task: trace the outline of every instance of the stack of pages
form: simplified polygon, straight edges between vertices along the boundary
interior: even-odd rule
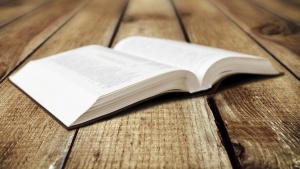
[[[83,47],[33,61],[31,61],[15,74],[10,76],[10,80],[17,86],[51,113],[68,128],[84,124],[108,115],[128,106],[154,96],[169,92],[186,92],[193,93],[210,89],[215,84],[221,79],[230,75],[241,73],[274,75],[278,73],[267,59],[240,53],[204,46],[175,41],[145,37],[130,37],[121,41],[112,49],[97,45],[92,45]]]

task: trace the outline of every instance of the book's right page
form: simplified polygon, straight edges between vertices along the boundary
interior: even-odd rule
[[[278,72],[271,64],[268,60],[264,58],[216,48],[171,40],[137,36],[132,36],[121,41],[113,48],[115,50],[152,60],[190,71],[196,75],[202,87],[198,91],[210,89],[218,80],[230,75],[240,73],[263,74],[278,74]]]

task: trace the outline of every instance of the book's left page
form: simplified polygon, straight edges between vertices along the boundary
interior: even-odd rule
[[[68,127],[80,116],[93,105],[98,98],[140,82],[146,79],[151,78],[163,73],[176,70],[176,68],[162,64],[114,51],[105,47],[95,45],[91,45],[62,53],[30,62],[15,74],[10,77],[10,80],[27,94],[45,108],[64,124]]]

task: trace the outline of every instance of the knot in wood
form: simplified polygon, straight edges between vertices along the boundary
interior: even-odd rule
[[[161,14],[144,14],[142,15],[131,15],[124,17],[123,21],[121,22],[126,23],[133,23],[139,21],[154,20],[166,20],[170,19],[170,16]]]
[[[259,30],[261,34],[270,36],[275,35],[291,35],[299,32],[300,30],[299,26],[296,25],[292,23],[283,21],[277,21],[275,20],[260,27]]]
[[[283,34],[284,30],[284,26],[282,25],[277,22],[272,22],[274,23],[269,23],[261,27],[260,32],[265,35],[278,35]]]
[[[245,151],[244,145],[243,147],[240,143],[239,143],[235,141],[232,141],[232,143],[234,150],[236,156],[238,157],[242,157]]]

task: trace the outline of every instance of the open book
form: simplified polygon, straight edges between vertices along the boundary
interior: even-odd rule
[[[237,73],[266,74],[273,75],[278,73],[267,59],[263,58],[220,49],[182,42],[144,37],[130,37],[121,41],[112,49],[96,45],[91,45],[68,51],[48,57],[30,62],[15,74],[9,77],[11,81],[51,113],[68,128],[83,124],[105,116],[142,100],[168,92],[187,92],[192,93],[210,89],[217,82],[223,78]]]

